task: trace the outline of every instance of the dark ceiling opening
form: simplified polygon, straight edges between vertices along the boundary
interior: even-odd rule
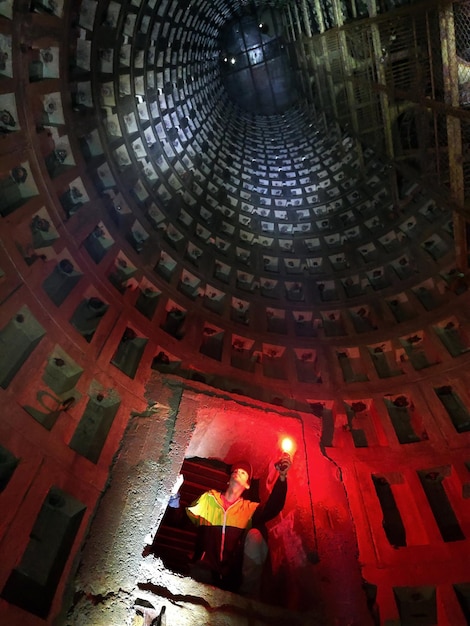
[[[277,11],[271,9],[258,13],[253,12],[238,19],[227,23],[222,29],[220,37],[220,64],[223,83],[230,98],[244,110],[261,115],[271,115],[283,113],[297,101],[298,95],[296,90],[286,44],[282,36],[281,18]]]

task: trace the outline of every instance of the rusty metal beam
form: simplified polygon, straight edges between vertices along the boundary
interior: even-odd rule
[[[445,99],[446,103],[452,107],[459,108],[459,90],[453,5],[448,3],[442,3],[440,11],[440,29]],[[450,178],[450,193],[453,200],[459,207],[464,205],[465,197],[465,184],[462,163],[462,142],[461,123],[460,119],[451,115],[446,115],[448,142],[448,151]],[[467,255],[466,228],[465,221],[459,213],[454,213],[454,236],[457,264],[464,269],[468,267]]]

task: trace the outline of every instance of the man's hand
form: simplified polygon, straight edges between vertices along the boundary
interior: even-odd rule
[[[178,492],[180,488],[184,481],[184,476],[180,473],[173,486],[168,505],[171,509],[172,508],[178,509],[180,505],[180,495]]]
[[[292,461],[290,455],[286,453],[284,453],[279,460],[275,465],[275,467],[279,473],[279,477],[281,481],[285,481],[287,477],[287,474],[292,464]]]
[[[175,481],[175,482],[171,492],[171,495],[174,496],[177,494],[180,488],[184,481],[184,476],[181,474],[180,473]]]

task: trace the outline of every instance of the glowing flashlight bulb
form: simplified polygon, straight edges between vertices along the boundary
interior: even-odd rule
[[[285,476],[285,473],[289,468],[292,462],[292,454],[294,450],[294,443],[291,438],[286,437],[281,440],[281,447],[282,453],[280,458],[275,464],[276,469],[280,472]]]
[[[288,453],[289,454],[292,452],[293,448],[293,443],[291,439],[286,437],[282,440],[281,444],[281,448],[284,453]]]

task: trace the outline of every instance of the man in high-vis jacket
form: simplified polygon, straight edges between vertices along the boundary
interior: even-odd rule
[[[223,494],[213,489],[204,493],[185,510],[191,521],[198,526],[198,530],[192,577],[203,582],[209,582],[224,589],[236,591],[253,596],[258,595],[263,567],[268,554],[266,523],[278,515],[284,507],[287,491],[287,473],[292,462],[288,459],[281,464],[275,465],[279,475],[266,502],[261,504],[242,498],[244,492],[249,488],[252,477],[252,468],[250,463],[243,461],[233,464],[227,488]]]

